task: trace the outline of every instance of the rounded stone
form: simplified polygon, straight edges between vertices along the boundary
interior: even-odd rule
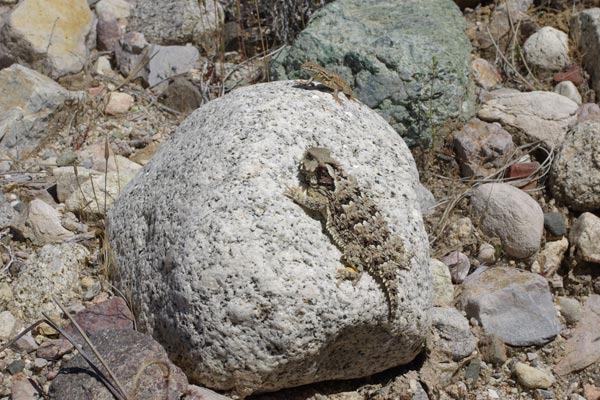
[[[568,66],[570,62],[568,44],[568,35],[560,30],[548,26],[542,28],[528,38],[524,44],[523,48],[525,55],[527,61],[530,65],[549,70],[560,70]]]
[[[240,88],[195,110],[121,194],[109,215],[110,241],[120,270],[117,285],[131,294],[132,304],[139,313],[139,325],[159,340],[192,380],[215,389],[232,390],[243,395],[326,380],[354,378],[369,375],[410,361],[420,352],[430,326],[431,286],[428,246],[417,195],[418,175],[414,161],[405,143],[381,116],[361,103],[347,100],[336,104],[331,93],[300,88],[289,80]],[[388,321],[388,306],[379,284],[366,272],[355,285],[348,281],[337,284],[336,271],[342,267],[340,251],[323,231],[323,224],[284,195],[287,186],[298,186],[298,164],[308,146],[329,147],[333,158],[370,193],[393,233],[399,235],[412,254],[410,269],[396,270],[401,300],[396,319]]]
[[[538,203],[525,192],[508,184],[498,183],[492,183],[479,186],[473,192],[471,199],[473,213],[480,218],[480,226],[484,233],[490,236],[496,236],[501,240],[503,248],[508,255],[517,258],[526,258],[536,253],[540,248],[544,222],[543,212]]]

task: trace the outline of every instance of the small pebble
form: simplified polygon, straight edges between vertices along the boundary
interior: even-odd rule
[[[9,364],[7,369],[11,375],[15,375],[16,373],[21,372],[24,370],[25,366],[25,361],[21,359],[17,360],[16,360]]]
[[[550,387],[554,382],[554,377],[551,375],[541,370],[520,362],[517,362],[514,367],[514,372],[520,385],[527,389],[546,389]]]

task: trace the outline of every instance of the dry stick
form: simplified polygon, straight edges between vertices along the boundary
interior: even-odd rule
[[[14,255],[11,248],[7,245],[3,243],[0,241],[0,246],[1,245],[6,249],[9,255],[9,261],[0,271],[0,273],[3,273],[8,270],[14,261]],[[0,240],[5,236],[6,235],[8,235],[9,229],[5,231],[0,232]]]
[[[515,48],[517,44],[518,36],[519,29],[522,22],[522,18],[518,22],[515,29],[510,9],[507,5],[507,13],[510,27],[512,31],[511,50],[511,57],[513,60],[512,66],[516,64],[514,60]],[[519,51],[519,55],[523,64],[528,72],[528,75],[534,80],[536,84],[540,87],[542,86],[541,82],[536,78],[530,69],[526,60],[525,59],[523,51]]]
[[[52,299],[55,303],[67,317],[71,322],[91,349],[95,355],[107,371],[109,375],[113,380],[118,389],[124,399],[128,399],[127,398],[126,392],[120,382],[99,353],[94,346],[87,335],[79,325],[76,321],[62,305],[53,295]],[[80,352],[79,346],[77,346]]]
[[[224,94],[225,88],[224,84],[229,78],[232,74],[238,70],[247,63],[256,59],[260,59],[261,60],[274,55],[278,53],[283,50],[284,46],[282,46],[264,55],[256,55],[245,60],[238,64],[227,73],[222,81],[224,83],[221,87],[221,96],[225,95]]]
[[[122,396],[106,376],[94,363],[89,355],[84,351],[80,347],[75,340],[44,313],[42,312],[44,319],[39,320],[29,326],[16,336],[0,348],[0,352],[1,352],[13,345],[18,340],[30,331],[39,325],[45,322],[66,338],[79,352],[86,362],[87,362],[97,375],[98,379],[104,384],[114,397],[120,400],[127,400],[126,397]]]
[[[498,45],[494,39],[488,26],[487,28],[486,26],[487,32],[496,50],[503,60],[513,71],[527,87],[531,90],[535,90],[535,87],[528,82],[516,69],[506,58],[500,49]]]

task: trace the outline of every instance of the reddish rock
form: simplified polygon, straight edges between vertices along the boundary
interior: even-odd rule
[[[486,60],[481,58],[477,58],[471,62],[471,68],[474,77],[477,83],[483,88],[487,90],[491,90],[498,86],[501,82],[502,78],[495,66],[490,63]]]
[[[42,358],[46,360],[56,360],[61,358],[65,354],[69,352],[73,349],[73,345],[69,341],[65,339],[52,339],[42,343],[36,351],[36,355],[38,358]]]
[[[134,329],[134,319],[127,305],[123,299],[119,297],[114,297],[103,302],[90,306],[80,313],[76,314],[74,318],[87,335],[89,336],[106,329]],[[80,335],[72,325],[65,328],[67,333],[80,343]]]
[[[116,92],[112,92],[109,97],[108,103],[104,110],[107,115],[121,115],[127,113],[133,105],[135,101],[134,97],[126,93]]]
[[[25,374],[20,372],[13,376],[11,386],[11,400],[28,400],[33,399],[38,392]]]
[[[582,69],[579,65],[572,65],[564,71],[555,74],[553,78],[555,82],[570,81],[574,83],[577,86],[581,85],[584,81],[584,77]]]
[[[554,368],[555,373],[559,375],[565,375],[575,371],[579,371],[600,360],[600,345],[597,332],[600,332],[600,295],[592,295],[588,297],[583,309],[581,319],[573,331],[572,335],[567,341],[565,345],[565,355],[557,364]]]
[[[134,389],[132,384],[136,381],[135,393],[131,398],[150,400],[155,399],[180,399],[188,387],[188,380],[181,370],[170,361],[164,349],[151,337],[133,330],[113,329],[107,329],[90,336],[90,340],[125,388],[129,395]],[[81,399],[96,400],[112,398],[104,384],[100,382],[80,353],[64,365],[62,371],[52,382],[49,392],[50,399]],[[163,367],[169,371],[167,380]],[[86,352],[91,353],[89,347],[85,346]],[[136,374],[142,370],[137,380]]]
[[[586,400],[600,400],[600,389],[595,386],[591,384],[585,383],[583,386],[583,393]]]
[[[539,171],[540,165],[538,162],[529,162],[523,163],[515,164],[509,167],[507,173],[507,177],[515,181],[510,183],[522,189],[534,189],[537,185],[537,171]]]
[[[107,92],[106,88],[100,87],[93,87],[87,89],[88,94],[93,97],[106,94]]]

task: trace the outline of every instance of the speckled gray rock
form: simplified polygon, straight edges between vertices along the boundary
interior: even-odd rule
[[[501,241],[504,249],[508,255],[518,258],[528,257],[536,253],[540,248],[544,221],[542,209],[536,201],[523,191],[508,184],[498,183],[483,184],[472,191],[471,201],[473,213],[479,218],[481,228],[485,234],[498,237]]]
[[[128,31],[135,31],[143,33],[150,42],[162,45],[171,45],[175,44],[184,45],[188,43],[193,43],[202,47],[209,53],[218,45],[216,30],[222,25],[224,16],[220,3],[216,1],[199,1],[173,0],[166,2],[158,2],[150,0],[135,0],[133,5],[128,23]]]
[[[474,317],[480,322],[486,333],[499,336],[505,343],[515,346],[541,345],[547,343],[562,330],[546,279],[537,274],[523,271],[508,267],[480,267],[465,279],[461,299],[462,308],[466,311],[468,318]]]
[[[457,361],[470,355],[477,347],[477,338],[471,333],[468,320],[455,307],[434,307],[431,311],[434,342],[437,349],[443,351],[452,361]]]
[[[592,88],[598,93],[600,90],[600,64],[598,60],[600,56],[600,8],[590,8],[575,14],[572,18],[570,24],[570,32],[582,55],[583,64],[590,76]]]
[[[471,45],[465,34],[466,24],[457,6],[450,0],[338,0],[327,5],[318,11],[292,45],[276,58],[271,69],[273,79],[294,79],[300,77],[299,68],[303,61],[311,59],[340,74],[354,88],[357,98],[378,112],[410,144],[431,141],[431,130],[452,118],[473,116],[474,111],[470,65]]]
[[[578,217],[574,223],[570,233],[570,240],[574,247],[577,257],[586,262],[599,263],[600,265],[600,218],[593,214],[588,212],[584,212]]]
[[[568,43],[568,34],[549,26],[542,28],[529,37],[524,43],[523,48],[527,62],[532,66],[553,71],[557,71],[568,66],[570,62]]]
[[[558,151],[552,165],[550,176],[550,188],[554,196],[571,208],[580,211],[592,211],[600,209],[600,122],[586,121],[576,125],[568,132],[562,145]]]
[[[537,91],[522,93],[513,91],[499,90],[491,93],[495,96],[483,105],[476,115],[483,120],[493,122],[499,122],[506,127],[514,128],[513,135],[518,143],[531,143],[540,140],[549,148],[558,147],[562,143],[568,128],[575,123],[578,104],[566,97],[553,92]]]
[[[124,387],[127,394],[132,393],[134,388],[133,382],[137,383],[134,398],[152,400],[175,400],[180,399],[188,384],[186,377],[180,369],[170,361],[164,349],[151,337],[133,330],[121,329],[107,329],[91,335],[90,340]],[[49,398],[55,400],[85,399],[90,400],[114,400],[113,396],[103,383],[101,383],[89,365],[79,353],[63,366],[63,370],[52,382],[49,392]],[[92,352],[88,346],[83,346],[87,353],[95,360]],[[167,368],[169,372],[168,380],[164,376],[164,369],[158,363]],[[136,382],[136,375],[141,368],[145,369]]]
[[[453,287],[450,271],[447,265],[436,259],[430,259],[430,266],[433,278],[433,305],[439,307],[450,306],[454,299],[454,285]]]
[[[48,120],[61,108],[65,101],[78,99],[82,95],[77,92],[69,92],[49,78],[35,71],[14,63],[13,65],[0,71],[0,148],[5,150],[14,157],[26,157],[47,135]]]
[[[52,300],[52,295],[64,304],[71,300],[79,290],[79,272],[89,254],[86,248],[76,243],[66,243],[58,245],[49,244],[37,250],[24,264],[13,287],[14,303],[8,307],[16,307],[12,311],[21,319],[28,323],[32,322],[42,317],[40,312],[45,312],[51,315],[59,313],[59,309]]]
[[[240,89],[207,104],[193,113],[124,190],[109,215],[109,233],[122,280],[117,284],[130,292],[142,326],[157,338],[192,380],[214,389],[233,390],[243,396],[258,391],[269,391],[323,380],[361,377],[410,361],[419,352],[429,326],[428,311],[431,305],[431,277],[429,267],[428,246],[416,193],[418,178],[413,158],[398,134],[375,112],[355,102],[336,103],[330,93],[299,88],[289,81],[256,85]],[[349,281],[336,286],[336,272],[341,266],[339,250],[324,233],[322,224],[283,194],[287,185],[298,185],[297,165],[307,147],[317,145],[329,147],[334,157],[371,192],[391,228],[405,239],[406,247],[414,253],[411,269],[398,271],[400,294],[399,318],[389,324],[385,299],[375,281],[366,273],[354,287]]]

